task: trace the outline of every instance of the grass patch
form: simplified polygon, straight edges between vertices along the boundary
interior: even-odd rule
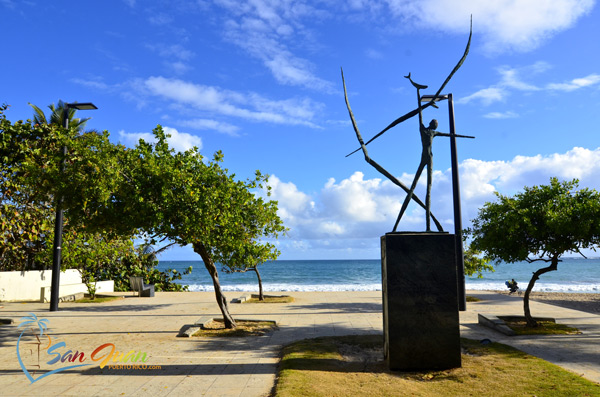
[[[76,303],[99,303],[108,302],[116,300],[123,299],[123,297],[119,296],[98,296],[93,300],[88,296],[85,297],[74,301]]]
[[[244,303],[289,303],[294,302],[294,298],[290,296],[271,296],[265,295],[264,298],[266,298],[262,301],[257,298],[253,295],[252,298],[246,300]]]
[[[518,319],[506,317],[499,317],[505,322],[508,327],[515,331],[516,335],[560,335],[581,334],[581,332],[576,328],[550,321],[537,321],[538,327],[528,327],[525,319]]]
[[[466,302],[477,302],[481,301],[481,299],[473,296],[466,296]]]
[[[382,335],[328,337],[299,341],[284,348],[282,360],[279,369],[276,396],[337,396],[358,395],[379,396],[404,395],[433,396],[447,395],[466,396],[513,396],[517,395],[556,396],[591,396],[600,395],[600,386],[552,364],[505,345],[493,343],[484,346],[473,340],[461,339],[463,351],[461,368],[442,371],[404,372],[389,372],[383,360]]]
[[[203,328],[191,336],[197,337],[236,337],[259,336],[267,334],[278,329],[277,325],[273,322],[269,321],[250,321],[242,320],[236,321],[237,327],[232,329],[228,329],[224,327],[224,323],[222,319],[214,320],[208,323],[204,324]]]

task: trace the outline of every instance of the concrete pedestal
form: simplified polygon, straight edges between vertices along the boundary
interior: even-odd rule
[[[444,233],[412,233],[389,233],[381,237],[383,297],[384,351],[385,358],[391,370],[420,370],[456,368],[461,366],[461,359],[457,287],[455,235]]]

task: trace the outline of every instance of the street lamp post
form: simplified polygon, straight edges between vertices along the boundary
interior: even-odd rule
[[[56,197],[56,211],[54,235],[52,274],[51,288],[50,311],[58,311],[60,277],[61,257],[63,222],[63,212],[62,208],[63,196]],[[89,103],[64,103],[63,112],[63,127],[68,130],[69,116],[69,109],[88,110],[93,110],[98,108],[93,104],[88,102]],[[61,173],[64,172],[65,163],[67,151],[67,147],[63,146],[61,150],[62,154],[61,167]]]
[[[429,101],[433,100],[437,102],[443,100],[448,100],[451,159],[451,165],[453,196],[454,222],[456,241],[458,292],[458,301],[459,311],[466,311],[466,296],[465,283],[464,260],[464,253],[462,229],[462,221],[460,195],[457,152],[456,147],[456,138],[454,114],[453,95],[450,93],[446,95],[439,95],[436,97],[433,95],[423,95],[421,98],[422,101]]]

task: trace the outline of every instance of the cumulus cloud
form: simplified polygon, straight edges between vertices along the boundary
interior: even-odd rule
[[[271,188],[272,198],[276,200],[280,201],[280,207],[285,208],[294,213],[299,213],[308,211],[314,206],[314,202],[311,201],[308,195],[298,190],[297,186],[290,182],[283,182],[275,175],[269,177],[269,185]]]
[[[272,198],[279,201],[280,215],[290,230],[289,239],[284,239],[282,248],[296,251],[295,245],[307,251],[313,249],[339,251],[349,247],[362,247],[358,252],[370,253],[366,257],[377,257],[378,237],[392,228],[405,195],[402,190],[385,180],[379,178],[365,179],[361,172],[356,172],[340,182],[329,179],[320,191],[311,195],[301,191],[292,182],[284,182],[274,176],[269,180],[274,189]],[[472,159],[465,160],[459,165],[463,219],[463,227],[468,227],[470,220],[476,217],[478,209],[486,202],[495,200],[494,192],[509,195],[522,191],[523,187],[549,183],[550,177],[557,177],[562,180],[580,179],[580,187],[600,188],[600,148],[593,150],[576,147],[565,153],[531,156],[517,156],[509,161],[487,161]],[[445,230],[453,231],[453,216],[451,170],[435,171],[432,189],[432,211],[442,224]],[[412,204],[400,223],[399,230],[423,230],[425,226],[424,209]],[[424,177],[417,188],[417,194],[424,200]],[[408,181],[412,180],[412,175],[403,175],[402,179]]]
[[[200,137],[188,133],[182,132],[170,127],[163,127],[165,134],[170,135],[167,139],[169,146],[174,148],[177,151],[183,152],[194,147],[201,149],[202,147],[202,141]],[[134,146],[141,139],[147,142],[156,142],[153,134],[148,132],[136,133],[127,133],[124,131],[119,131],[119,136],[121,143],[130,146]]]
[[[524,1],[502,0],[489,1],[471,0],[385,0],[393,14],[404,20],[412,21],[419,26],[428,27],[435,27],[440,30],[454,32],[465,32],[468,28],[468,21],[472,14],[474,22],[474,30],[483,36],[484,48],[491,53],[497,53],[509,50],[527,51],[535,48],[558,32],[568,29],[580,18],[590,12],[594,5],[595,0],[536,0]]]
[[[350,178],[342,180],[338,183],[332,178],[326,183],[321,195],[322,200],[329,213],[336,214],[340,217],[348,221],[365,222],[378,222],[385,220],[385,215],[396,210],[398,206],[390,200],[390,194],[393,190],[391,182],[383,181],[379,179],[364,180],[364,174],[361,172],[355,172]]]

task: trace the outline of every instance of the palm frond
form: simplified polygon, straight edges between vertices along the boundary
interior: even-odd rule
[[[29,104],[34,110],[34,123],[45,125],[54,124],[64,126],[65,118],[65,103],[61,100],[59,100],[57,106],[53,103],[47,106],[50,110],[49,119],[40,108],[30,103]],[[83,132],[84,126],[90,118],[79,119],[81,118],[75,118],[76,113],[76,109],[72,108],[69,108],[66,116],[69,122],[69,128],[74,129],[79,132]]]
[[[33,109],[34,111],[33,120],[35,124],[45,125],[49,124],[44,113],[40,108],[35,105],[31,104],[33,103],[28,103]]]

